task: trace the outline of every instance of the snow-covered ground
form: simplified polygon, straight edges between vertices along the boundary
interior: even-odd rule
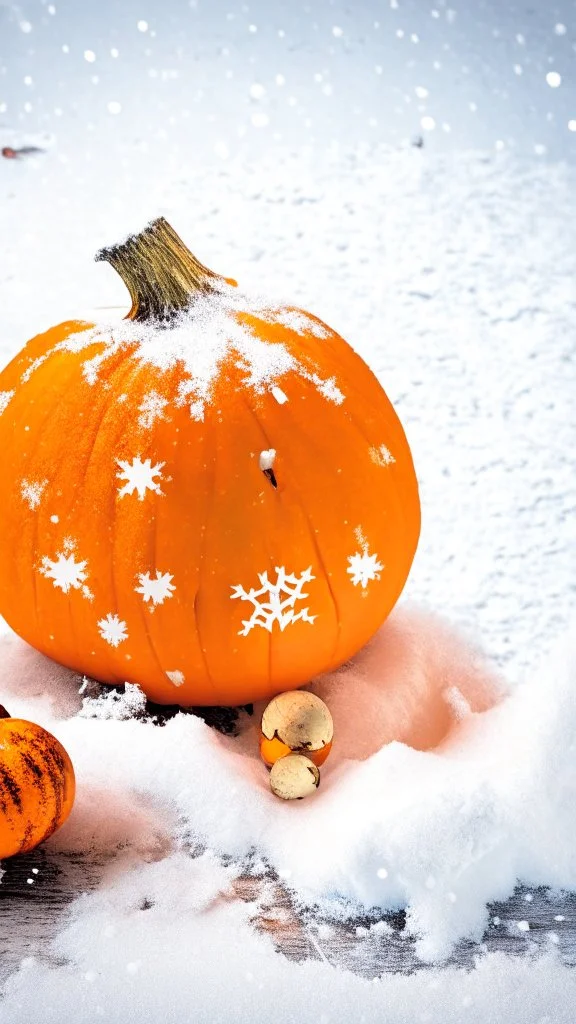
[[[478,661],[451,629],[408,607],[386,626],[376,646],[342,675],[316,683],[335,713],[336,745],[317,797],[296,806],[283,806],[269,794],[250,721],[237,739],[220,737],[192,716],[179,716],[164,727],[105,718],[107,704],[80,708],[79,680],[46,662],[9,635],[3,639],[0,694],[12,713],[40,720],[64,741],[78,770],[79,796],[72,819],[46,847],[49,857],[77,851],[99,863],[105,851],[114,854],[95,893],[77,898],[42,959],[28,957],[8,979],[0,1005],[1,1024],[82,1021],[279,1021],[411,1021],[573,1021],[575,977],[551,952],[536,960],[484,955],[470,973],[429,967],[410,977],[385,976],[372,983],[323,963],[290,964],[248,922],[255,907],[223,898],[234,877],[263,858],[301,898],[343,915],[360,906],[405,907],[423,961],[441,961],[461,937],[481,939],[488,901],[507,897],[517,881],[576,889],[573,825],[575,649],[566,638],[576,602],[576,473],[574,403],[576,388],[576,256],[573,245],[575,174],[571,168],[516,157],[365,146],[351,151],[304,151],[194,165],[193,157],[115,177],[106,160],[48,157],[0,166],[0,330],[3,362],[40,328],[95,307],[125,304],[124,290],[109,267],[91,262],[95,250],[162,211],[204,263],[246,285],[309,308],[350,340],[376,371],[403,420],[414,454],[423,505],[422,539],[406,594],[477,637],[493,665]],[[444,708],[444,740],[434,751],[421,719]],[[190,837],[209,850],[193,858]],[[565,638],[553,659],[547,653],[558,636]]]

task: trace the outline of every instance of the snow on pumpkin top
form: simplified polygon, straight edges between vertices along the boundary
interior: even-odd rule
[[[260,393],[274,389],[281,378],[291,372],[311,382],[326,400],[341,404],[345,397],[334,378],[322,378],[313,367],[296,358],[282,342],[268,340],[258,335],[250,324],[241,319],[242,313],[248,313],[302,335],[307,334],[319,339],[328,338],[331,332],[319,321],[300,310],[276,306],[249,296],[225,283],[215,293],[198,297],[190,310],[181,313],[167,326],[127,320],[97,322],[89,329],[72,333],[29,366],[21,378],[26,382],[39,366],[55,351],[80,352],[96,344],[104,345],[101,351],[85,360],[82,373],[90,386],[99,383],[101,367],[125,348],[129,357],[164,372],[181,365],[182,374],[178,387],[177,405],[189,404],[192,419],[203,420],[205,404],[210,402],[213,386],[226,360],[232,355],[236,365],[244,374],[243,383],[247,389]],[[150,427],[157,416],[141,416],[140,424]]]

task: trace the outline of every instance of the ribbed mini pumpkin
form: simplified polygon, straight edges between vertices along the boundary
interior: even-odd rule
[[[32,339],[0,375],[0,444],[3,454],[0,523],[0,612],[22,638],[59,662],[107,683],[136,682],[157,703],[238,705],[296,687],[351,657],[374,634],[401,594],[416,550],[420,523],[418,490],[411,454],[402,426],[378,380],[346,342],[316,317],[295,307],[270,304],[243,294],[234,283],[202,267],[163,218],[97,256],[117,269],[129,289],[133,305],[126,319],[108,323],[68,321]]]
[[[69,816],[75,797],[75,780],[73,766],[66,751],[55,737],[39,725],[23,720],[11,718],[4,708],[0,706],[0,860],[33,849],[55,832]]]

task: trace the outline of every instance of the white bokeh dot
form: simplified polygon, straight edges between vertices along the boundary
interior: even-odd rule
[[[142,19],[137,22],[137,28],[139,32],[145,33],[147,32],[149,27],[148,22]]]
[[[422,117],[420,123],[423,130],[428,131],[434,130],[436,126],[436,123],[434,118],[428,115]]]
[[[560,86],[562,81],[561,75],[555,71],[551,71],[546,74],[546,81],[549,86],[553,88],[556,88]]]
[[[92,63],[96,60],[96,56],[94,52],[94,51],[88,49],[84,51],[84,58],[87,62]]]
[[[120,113],[122,108],[120,103],[117,101],[109,101],[107,105],[108,112],[111,114],[116,115]]]

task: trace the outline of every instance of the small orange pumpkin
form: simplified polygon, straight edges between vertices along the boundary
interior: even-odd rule
[[[0,612],[19,635],[53,659],[104,682],[134,681],[157,703],[239,705],[291,689],[344,662],[366,643],[389,613],[403,589],[417,545],[420,522],[418,490],[410,450],[399,420],[376,377],[341,337],[314,316],[299,309],[252,299],[198,262],[162,218],[137,235],[97,255],[119,271],[133,299],[128,318],[111,323],[68,321],[34,338],[0,375],[0,446],[3,453],[0,524]]]
[[[75,797],[75,776],[70,758],[58,740],[39,725],[10,717],[4,708],[0,706],[0,860],[33,849],[55,832],[69,816]]]

